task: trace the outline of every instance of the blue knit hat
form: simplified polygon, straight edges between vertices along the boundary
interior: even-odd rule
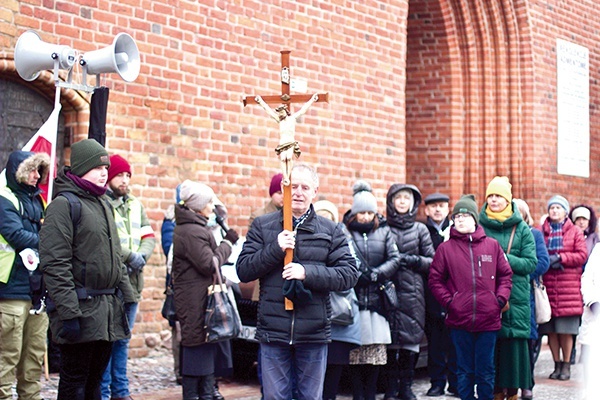
[[[566,213],[569,213],[570,209],[570,206],[568,200],[562,196],[558,195],[555,195],[548,201],[547,206],[548,211],[549,210],[550,206],[554,204],[558,204],[559,205],[565,209]]]

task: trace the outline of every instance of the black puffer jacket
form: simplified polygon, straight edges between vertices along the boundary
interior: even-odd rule
[[[281,211],[260,216],[255,219],[249,232],[236,265],[237,273],[242,283],[260,279],[260,292],[256,339],[261,342],[293,344],[298,343],[327,343],[330,339],[330,321],[331,309],[328,292],[346,290],[354,287],[359,277],[354,257],[351,255],[342,226],[315,214],[312,204],[309,217],[297,229],[294,260],[305,267],[306,277],[303,283],[305,288],[312,292],[312,299],[305,305],[294,304],[294,311],[286,311],[284,306],[283,283],[282,272],[285,253],[278,245],[277,236],[282,231],[283,219]]]
[[[344,222],[352,238],[356,251],[360,252],[361,258],[369,265],[359,264],[360,278],[354,289],[357,295],[360,310],[368,310],[376,312],[387,318],[387,314],[384,309],[381,299],[380,290],[381,283],[385,281],[395,274],[399,266],[400,255],[393,236],[383,216],[376,214],[379,224],[377,228],[367,233],[361,233],[347,226],[351,220],[351,214],[350,209],[344,216]],[[372,282],[371,275],[372,271],[376,273],[377,280]]]
[[[421,193],[414,185],[404,184],[393,184],[388,191],[386,198],[387,221],[395,238],[400,254],[400,267],[393,278],[397,290],[400,306],[389,319],[392,336],[392,345],[404,345],[419,344],[422,340],[424,335],[425,315],[425,287],[427,274],[434,255],[434,249],[428,229],[424,224],[416,221],[416,217],[421,198]],[[405,214],[400,214],[396,211],[393,200],[396,194],[403,189],[412,191],[414,198],[414,204],[411,210]],[[415,257],[406,255],[418,255],[417,264],[411,258]]]

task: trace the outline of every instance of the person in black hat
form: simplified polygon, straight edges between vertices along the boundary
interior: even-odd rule
[[[427,396],[436,397],[444,395],[446,386],[448,383],[448,391],[453,394],[457,394],[456,383],[456,356],[449,332],[445,324],[446,310],[436,301],[427,285],[425,289],[426,310],[425,331],[428,343],[427,369],[430,378],[431,386],[427,392]],[[435,249],[448,238],[451,222],[448,217],[449,211],[449,196],[442,193],[434,193],[425,197],[424,201],[427,218],[424,222],[430,234]]]

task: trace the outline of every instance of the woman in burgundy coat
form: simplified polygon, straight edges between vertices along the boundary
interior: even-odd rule
[[[511,293],[513,273],[502,248],[496,240],[486,236],[484,229],[478,223],[479,214],[476,203],[471,195],[465,195],[457,202],[453,210],[452,217],[454,224],[450,231],[450,239],[439,246],[431,265],[428,283],[432,293],[438,302],[447,310],[446,323],[456,350],[457,362],[457,388],[461,399],[474,399],[476,385],[478,400],[492,400],[494,396],[495,366],[494,358],[497,333],[501,327],[501,312],[509,308],[508,301]]]

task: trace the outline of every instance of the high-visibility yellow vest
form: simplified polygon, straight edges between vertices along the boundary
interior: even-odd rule
[[[122,216],[116,207],[114,211],[115,221],[119,236],[121,247],[124,249],[129,249],[130,251],[137,252],[141,244],[142,230],[141,232],[142,212],[141,203],[136,199],[129,197],[125,206],[126,216]]]
[[[8,282],[16,255],[15,251],[8,243],[4,237],[0,234],[0,282],[4,283]],[[20,211],[20,203],[16,195],[6,186],[0,188],[0,196],[1,196],[9,200],[18,211]]]

